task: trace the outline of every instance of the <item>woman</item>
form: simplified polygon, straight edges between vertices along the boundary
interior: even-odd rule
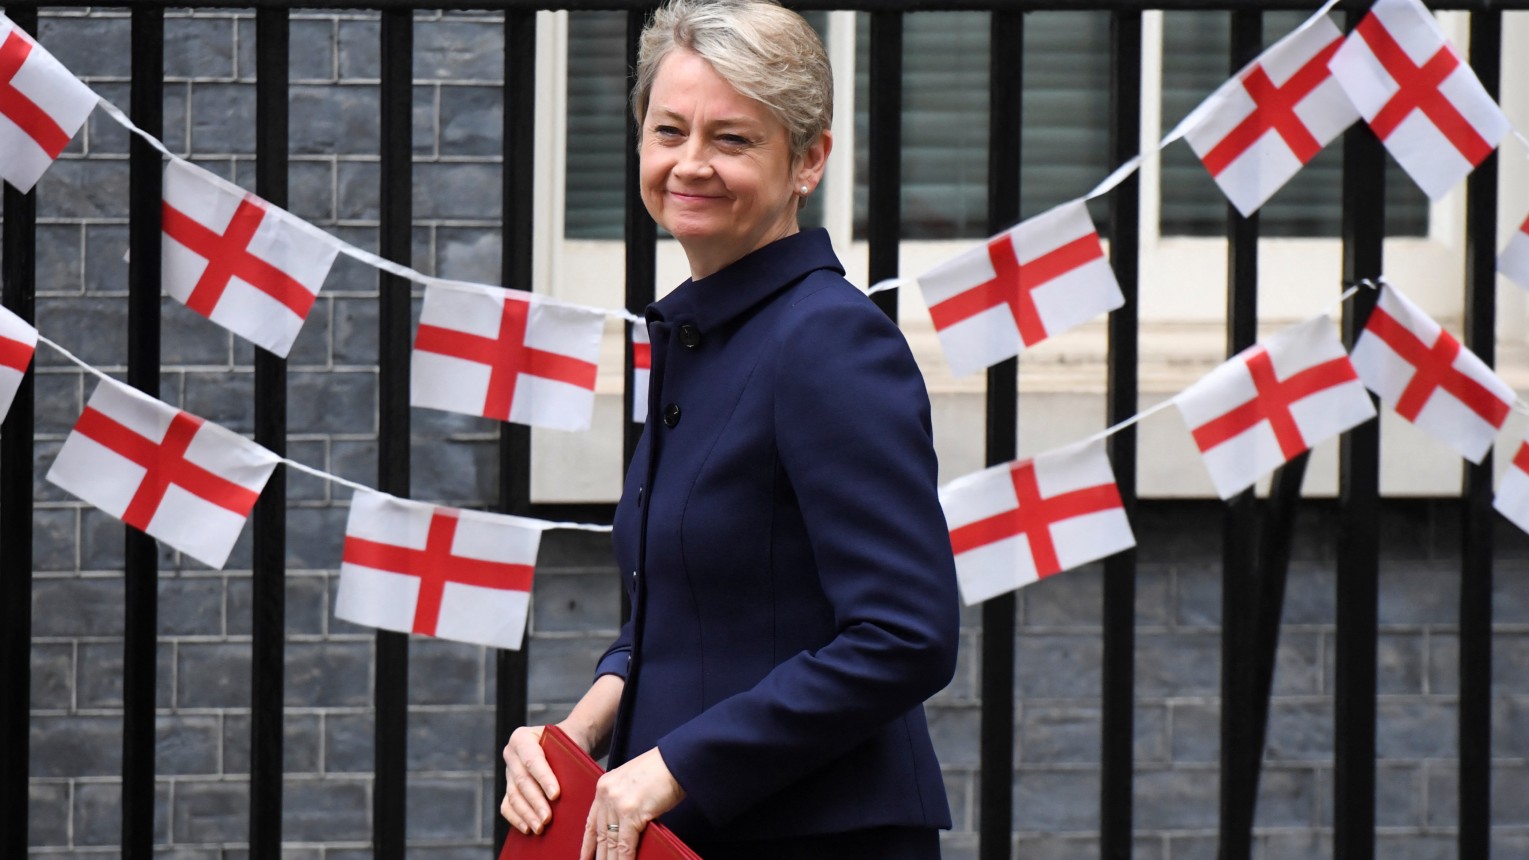
[[[693,277],[647,310],[653,357],[648,426],[636,451],[616,515],[614,543],[635,610],[598,667],[594,684],[560,727],[595,756],[610,748],[610,764],[585,824],[583,860],[631,857],[644,826],[660,817],[707,860],[746,858],[922,860],[939,856],[937,829],[951,826],[945,792],[920,703],[949,683],[954,667],[959,616],[950,543],[937,497],[927,395],[904,339],[894,324],[846,280],[823,230],[799,231],[796,211],[820,180],[831,148],[832,78],[822,43],[804,20],[767,0],[671,0],[642,35],[634,110],[640,126],[641,190],[648,211],[684,247]],[[540,727],[517,729],[504,751],[509,786],[501,813],[523,832],[540,832],[559,789],[539,750]]]

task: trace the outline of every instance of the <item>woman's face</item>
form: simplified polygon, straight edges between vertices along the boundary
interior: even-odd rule
[[[687,50],[677,48],[661,61],[650,94],[640,145],[642,199],[653,218],[678,239],[687,254],[694,279],[706,277],[754,250],[797,231],[797,208],[804,184],[810,193],[820,179],[831,141],[826,133],[799,159],[792,159],[787,128],[762,104],[739,93],[701,57]]]

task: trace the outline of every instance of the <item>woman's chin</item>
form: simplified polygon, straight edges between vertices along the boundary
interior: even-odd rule
[[[717,224],[703,221],[685,220],[680,220],[674,223],[663,225],[680,242],[687,245],[693,243],[699,246],[705,246],[725,239],[724,232]]]
[[[702,219],[693,217],[668,218],[662,222],[662,226],[675,236],[690,236],[703,237],[714,230],[713,226],[708,223],[708,219]]]

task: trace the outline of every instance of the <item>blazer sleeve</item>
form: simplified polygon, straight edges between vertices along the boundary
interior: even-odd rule
[[[629,619],[620,629],[617,638],[598,660],[594,676],[596,680],[603,675],[614,674],[626,680],[629,671],[632,648],[632,624]]]
[[[825,647],[786,658],[752,689],[721,701],[658,741],[667,766],[702,813],[718,826],[867,739],[947,685],[954,673],[959,630],[959,604],[948,528],[939,502],[928,395],[903,335],[882,312],[851,288],[820,290],[798,301],[789,325],[781,326],[775,379],[775,429],[780,462],[794,491],[823,589],[834,611],[838,633]]]

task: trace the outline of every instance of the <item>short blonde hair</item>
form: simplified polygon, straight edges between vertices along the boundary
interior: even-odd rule
[[[632,96],[633,111],[639,125],[644,121],[656,73],[663,59],[678,48],[692,51],[710,64],[736,91],[765,105],[787,128],[793,157],[800,157],[831,125],[833,106],[833,79],[827,53],[819,36],[801,16],[769,0],[670,0],[658,10],[640,37],[636,83]]]

